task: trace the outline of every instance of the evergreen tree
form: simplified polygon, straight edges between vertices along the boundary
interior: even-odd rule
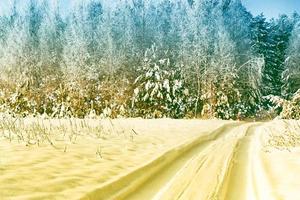
[[[266,21],[266,19],[263,14],[260,14],[252,19],[251,24],[251,32],[252,30],[251,37],[251,49],[255,54],[263,56],[265,58],[267,57],[268,53],[269,44],[268,43],[268,39],[269,33],[268,28],[268,24]]]
[[[265,65],[263,73],[263,95],[267,95],[271,94],[280,96],[281,92],[282,84],[283,86],[281,75],[284,70],[284,62],[286,58],[286,52],[292,28],[292,25],[289,19],[286,15],[282,15],[277,21],[273,20],[270,22],[269,29],[268,46],[269,46],[267,54],[265,58]]]

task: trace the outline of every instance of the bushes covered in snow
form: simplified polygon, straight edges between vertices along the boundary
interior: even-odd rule
[[[170,0],[147,1],[137,0],[121,1],[116,4],[110,4],[109,1],[95,0],[78,1],[62,15],[59,2],[31,0],[21,5],[16,1],[11,1],[11,10],[0,16],[0,111],[22,116],[33,115],[45,115],[51,117],[93,117],[97,116],[110,117],[170,117],[174,118],[191,117],[200,117],[230,119],[237,119],[255,116],[257,111],[270,106],[263,101],[263,96],[274,95],[288,99],[292,102],[281,114],[297,118],[289,113],[291,108],[297,114],[293,95],[299,88],[298,78],[299,70],[299,25],[300,17],[296,14],[291,17],[282,15],[277,20],[268,21],[261,15],[255,18],[245,9],[240,1],[230,0],[200,1]]]

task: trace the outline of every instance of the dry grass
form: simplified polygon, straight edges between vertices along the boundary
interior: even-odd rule
[[[102,157],[101,142],[102,141],[112,137],[124,136],[133,140],[134,136],[139,134],[134,130],[125,132],[121,126],[116,127],[113,121],[109,119],[78,119],[74,118],[60,119],[45,119],[37,117],[18,118],[3,114],[0,117],[0,139],[8,140],[12,143],[16,142],[28,146],[44,146],[51,145],[55,149],[65,152],[67,152],[70,145],[75,145],[80,142],[81,138],[89,138],[100,142],[96,153],[99,157]]]

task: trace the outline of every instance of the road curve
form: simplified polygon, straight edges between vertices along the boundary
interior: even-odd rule
[[[190,142],[172,149],[143,166],[128,174],[86,195],[81,199],[92,199],[119,200],[124,199],[133,200],[150,199],[157,200],[192,199],[199,200],[204,199],[220,200],[224,199],[229,200],[244,199],[276,199],[275,194],[262,192],[257,180],[258,176],[262,169],[260,164],[255,159],[259,141],[257,130],[261,123],[233,123],[226,124],[214,131],[204,136],[202,135]],[[266,177],[264,187],[268,187],[268,181]]]

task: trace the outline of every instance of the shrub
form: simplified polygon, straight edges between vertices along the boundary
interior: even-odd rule
[[[1,104],[0,111],[21,116],[36,115],[46,115],[50,117],[57,118],[73,117],[82,118],[93,115],[113,118],[123,116],[128,116],[127,107],[130,97],[129,93],[130,89],[129,84],[126,80],[122,81],[93,81],[84,79],[68,80],[63,81],[59,80],[48,81],[44,82],[37,87],[33,86],[28,82],[23,84],[10,84],[4,83],[11,86],[8,88],[1,84],[0,102]]]
[[[288,100],[284,99],[280,97],[271,95],[267,97],[273,104],[275,108],[280,110],[280,118],[285,119],[295,119],[299,120],[300,118],[300,89],[298,89],[298,91]]]

